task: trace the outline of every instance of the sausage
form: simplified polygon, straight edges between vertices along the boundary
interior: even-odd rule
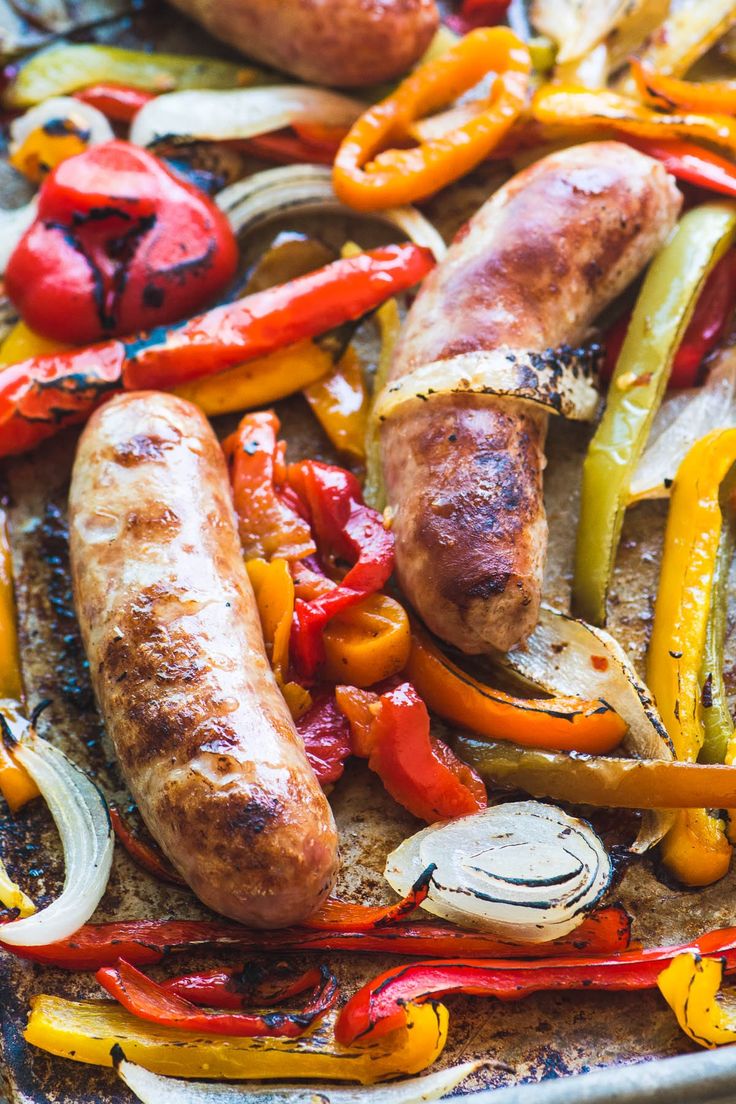
[[[254,927],[281,927],[297,923],[318,907],[332,886],[337,864],[337,836],[330,808],[307,761],[304,748],[269,667],[252,589],[244,566],[222,451],[206,419],[194,405],[171,395],[141,391],[116,397],[94,413],[81,437],[73,469],[70,494],[70,548],[74,599],[96,696],[124,776],[149,830],[198,897],[214,910]]]
[[[409,313],[391,368],[391,381],[419,367],[439,362],[482,364],[489,353],[500,350],[512,356],[578,344],[601,309],[635,278],[666,238],[679,212],[682,197],[662,165],[621,143],[603,142],[572,147],[551,155],[516,176],[485,203],[452,244],[445,259],[426,279]],[[387,497],[394,516],[397,575],[402,588],[433,632],[468,654],[507,650],[525,639],[537,622],[547,537],[542,487],[547,412],[516,398],[443,394],[399,408],[381,428],[381,446]]]
[[[176,7],[199,22],[212,34],[248,56],[310,82],[341,87],[365,86],[390,80],[403,75],[425,52],[440,23],[435,0],[277,0],[176,0],[172,0]]]

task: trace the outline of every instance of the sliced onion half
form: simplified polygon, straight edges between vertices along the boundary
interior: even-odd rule
[[[712,429],[736,427],[736,347],[724,349],[713,363],[706,380],[701,387],[675,393],[665,399],[654,420],[647,447],[634,474],[630,489],[630,501],[667,497],[680,464],[694,443]]]
[[[525,648],[512,651],[501,658],[500,663],[532,685],[553,694],[565,694],[603,699],[627,722],[628,730],[622,744],[630,755],[641,758],[670,760],[674,758],[674,749],[648,689],[638,676],[620,645],[610,633],[567,616],[543,603],[537,627],[526,642]],[[674,822],[672,811],[645,811],[640,831],[631,849],[635,853],[642,853],[659,843]]]
[[[93,782],[58,749],[32,733],[15,747],[14,756],[36,783],[49,808],[61,838],[65,863],[65,881],[61,895],[47,907],[25,918],[0,926],[0,942],[14,946],[43,946],[69,937],[91,917],[106,889],[113,857],[113,835],[106,801]]]
[[[246,1101],[257,1101],[261,1104],[365,1104],[419,1104],[446,1096],[458,1085],[486,1063],[482,1062],[467,1062],[435,1073],[390,1085],[344,1088],[326,1084],[300,1087],[296,1085],[272,1085],[203,1083],[176,1079],[155,1074],[126,1060],[121,1060],[116,1067],[120,1077],[143,1104],[242,1104]]]
[[[325,166],[298,164],[266,170],[231,185],[220,192],[216,199],[217,204],[228,218],[235,233],[248,232],[273,219],[286,215],[322,211],[332,211],[355,217],[355,212],[338,201],[333,189],[330,169]],[[387,208],[371,216],[397,228],[414,243],[431,249],[438,262],[446,254],[446,246],[439,232],[418,210],[410,206]]]
[[[364,110],[364,105],[356,100],[325,89],[298,85],[274,85],[269,87],[226,90],[187,90],[160,95],[145,105],[136,115],[130,130],[130,141],[140,146],[149,146],[164,140],[182,143],[197,141],[244,140],[300,123],[349,128]]]
[[[538,943],[552,940],[573,931],[602,897],[612,878],[612,864],[598,835],[587,822],[570,816],[555,807],[533,801],[504,803],[456,820],[424,829],[400,845],[388,858],[384,875],[394,890],[404,895],[424,869],[433,864],[436,868],[422,909],[459,924],[487,932],[509,941]]]

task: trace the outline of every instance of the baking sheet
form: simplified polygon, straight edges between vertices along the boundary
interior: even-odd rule
[[[110,799],[128,799],[94,707],[71,601],[67,560],[66,497],[76,434],[71,431],[33,455],[6,464],[4,474],[14,545],[23,668],[30,705],[52,699],[40,725],[41,734],[57,743],[96,779]],[[451,1027],[443,1065],[483,1056],[502,1059],[513,1071],[487,1068],[463,1086],[463,1091],[556,1079],[602,1067],[676,1056],[692,1049],[657,992],[634,993],[547,993],[513,1003],[467,998],[450,999]],[[45,991],[71,998],[100,995],[93,978],[35,966],[0,954],[3,1075],[11,1104],[116,1104],[133,1099],[111,1072],[54,1058],[26,1046],[21,1035],[31,995]],[[421,825],[391,801],[363,763],[352,762],[330,798],[340,831],[343,863],[337,891],[353,900],[380,903],[392,897],[381,876],[386,853]],[[648,943],[681,942],[709,928],[734,923],[735,874],[702,892],[683,891],[658,880],[655,861],[648,857],[624,868],[610,899],[619,901],[635,916],[634,937]],[[651,624],[665,507],[647,502],[632,509],[627,517],[610,605],[610,625],[640,669]],[[568,600],[581,458],[588,438],[584,428],[555,421],[550,432],[546,494],[551,536],[546,598],[564,607]],[[13,818],[0,808],[0,850],[10,870],[40,905],[58,893],[63,875],[54,828],[40,802]],[[187,891],[161,885],[137,869],[118,847],[109,888],[95,920],[208,916]],[[431,212],[448,236],[499,183],[498,170],[487,167],[444,196]],[[301,397],[278,405],[292,460],[306,455],[334,459]],[[141,18],[116,33],[125,41],[207,51],[200,31],[190,40],[179,16],[155,14],[153,22]],[[400,960],[390,956],[325,955],[347,994],[375,974]],[[687,1096],[668,1096],[667,1100],[705,1101],[711,1089],[702,1070],[736,1067],[736,1051],[700,1056],[687,1078]],[[303,223],[339,245],[348,235],[369,246],[379,239],[375,229],[334,219]],[[678,1074],[647,1065],[632,1072],[634,1088],[621,1102],[665,1099],[648,1094],[647,1083],[667,1084],[674,1093]],[[557,1097],[538,1096],[539,1103],[616,1100],[615,1082],[605,1083],[603,1095],[584,1097],[586,1080],[566,1082]],[[636,827],[628,816],[604,815],[597,820],[609,843],[619,844],[632,837]],[[731,691],[736,683],[736,647],[729,637],[725,675]],[[192,968],[218,961],[203,953],[185,959]],[[527,1104],[527,1094],[495,1097],[499,1104]],[[158,977],[176,970],[180,960],[152,971]],[[234,419],[221,419],[216,427],[225,433]],[[307,962],[307,956],[293,956],[297,967]]]

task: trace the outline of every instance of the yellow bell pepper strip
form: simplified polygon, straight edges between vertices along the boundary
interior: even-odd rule
[[[601,807],[641,809],[719,807],[730,807],[736,797],[736,769],[721,764],[715,765],[655,759],[638,759],[558,753],[517,746],[504,742],[494,743],[482,738],[464,734],[455,738],[453,745],[461,759],[475,769],[487,782],[522,790],[534,797]]]
[[[534,747],[599,754],[611,750],[620,743],[626,732],[626,724],[605,702],[562,697],[543,699],[527,699],[517,698],[480,682],[451,661],[422,629],[414,625],[406,674],[430,709],[444,719],[495,739],[508,740]]]
[[[687,138],[703,141],[726,148],[733,153],[736,149],[736,122],[729,116],[688,113],[666,114],[655,111],[633,99],[608,90],[590,90],[577,86],[545,85],[536,92],[531,105],[532,118],[543,124],[585,130],[593,126],[605,130],[614,130],[624,134],[647,138]]]
[[[86,150],[89,143],[90,132],[87,128],[87,121],[78,109],[76,119],[69,116],[58,121],[59,125],[55,129],[45,125],[33,130],[18,147],[9,155],[9,162],[14,168],[33,183],[40,184],[48,173],[59,163]]]
[[[605,624],[607,594],[621,533],[631,478],[641,456],[655,414],[664,393],[674,359],[707,276],[736,239],[736,204],[720,200],[690,209],[652,263],[645,278],[610,385],[605,412],[591,442],[584,463],[572,601],[575,614],[593,625]]]
[[[727,1000],[718,1000],[724,978],[726,961],[722,958],[705,958],[693,951],[687,951],[677,956],[658,977],[657,986],[675,1015],[681,1028],[693,1041],[706,1048],[711,1048],[736,1042],[736,1016],[733,1005],[733,993],[721,994]]]
[[[474,169],[498,144],[521,114],[525,101],[531,64],[528,47],[506,27],[473,30],[441,56],[420,66],[387,98],[371,107],[357,120],[342,143],[336,157],[333,178],[334,190],[341,201],[361,211],[415,202],[434,193]],[[451,103],[491,72],[497,74],[488,100],[479,104],[475,117],[440,137],[409,149],[386,148],[389,143],[402,143],[414,121]]]
[[[303,388],[313,386],[336,369],[330,351],[314,341],[302,341],[266,356],[242,364],[213,376],[205,377],[173,388],[174,393],[196,404],[210,417],[243,411],[277,402]]]
[[[338,364],[327,374],[304,389],[303,394],[309,406],[332,444],[340,454],[359,464],[365,461],[365,444],[368,410],[368,398],[362,366],[357,354],[352,347],[348,348]]]
[[[120,1046],[126,1058],[156,1073],[181,1077],[206,1077],[214,1079],[330,1079],[368,1084],[404,1074],[417,1073],[431,1065],[441,1054],[447,1038],[449,1014],[442,1004],[407,1005],[406,1026],[368,1046],[344,1047],[334,1041],[334,1014],[301,1039],[220,1038],[145,1023],[108,1001],[71,1001],[45,994],[32,998],[30,1015],[24,1035],[27,1042],[49,1053],[87,1063],[110,1067],[113,1063],[112,1048]]]
[[[736,81],[719,81],[699,82],[678,79],[654,70],[637,59],[631,58],[631,71],[640,95],[654,107],[665,110],[682,109],[703,114],[730,115],[736,114]]]
[[[701,703],[704,738],[698,761],[706,763],[724,763],[734,734],[734,727],[729,708],[723,675],[724,649],[727,627],[728,586],[731,563],[734,551],[734,536],[733,519],[729,518],[723,525],[716,558],[704,647],[699,676],[701,688]]]
[[[695,762],[704,741],[700,673],[716,560],[723,520],[719,496],[721,484],[736,461],[736,430],[715,430],[695,444],[680,465],[672,488],[658,593],[647,663],[647,681],[675,749],[677,758]],[[669,871],[686,885],[707,885],[726,874],[732,852],[724,834],[723,823],[700,809],[680,813],[662,845],[662,857]]]
[[[11,878],[3,861],[0,858],[0,904],[9,910],[14,910],[19,918],[23,918],[32,915],[36,910],[34,903],[23,891],[19,885]]]
[[[326,626],[323,633],[325,660],[321,675],[328,681],[345,683],[358,687],[369,687],[402,671],[408,662],[411,645],[411,637],[409,617],[401,604],[393,598],[380,593],[366,597],[356,605],[335,616]]]
[[[72,350],[73,346],[44,337],[30,329],[21,319],[10,331],[0,346],[0,367],[11,365],[33,357]]]
[[[35,54],[23,64],[2,97],[6,107],[14,109],[30,107],[51,97],[67,94],[102,82],[113,83],[157,93],[196,88],[217,89],[242,87],[261,82],[265,74],[257,68],[212,58],[140,51],[94,44],[63,44]]]
[[[289,656],[289,643],[294,607],[295,593],[293,580],[287,560],[277,557],[269,562],[259,558],[248,560],[246,566],[257,603],[266,650],[277,682],[295,720],[300,718],[312,707],[312,698],[308,690],[297,683],[288,680]]]

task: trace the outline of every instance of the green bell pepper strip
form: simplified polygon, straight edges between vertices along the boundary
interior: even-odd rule
[[[262,83],[266,77],[264,71],[251,66],[206,57],[147,52],[93,44],[62,44],[34,54],[20,69],[3,96],[5,106],[13,109],[30,107],[53,96],[64,95],[98,83],[114,83],[158,93],[187,89],[226,89]]]
[[[736,238],[736,204],[720,200],[694,208],[684,216],[650,266],[634,310],[629,328],[611,381],[606,408],[589,447],[584,465],[572,601],[574,614],[593,625],[605,625],[607,595],[622,529],[631,478],[644,448],[655,413],[662,400],[674,359],[706,278]]]
[[[725,763],[730,744],[734,738],[734,725],[728,705],[723,675],[724,649],[727,627],[728,586],[731,563],[736,545],[736,536],[732,517],[724,520],[717,554],[700,676],[704,741],[697,761],[704,763]],[[733,479],[727,491],[726,501],[730,501],[733,490]]]

